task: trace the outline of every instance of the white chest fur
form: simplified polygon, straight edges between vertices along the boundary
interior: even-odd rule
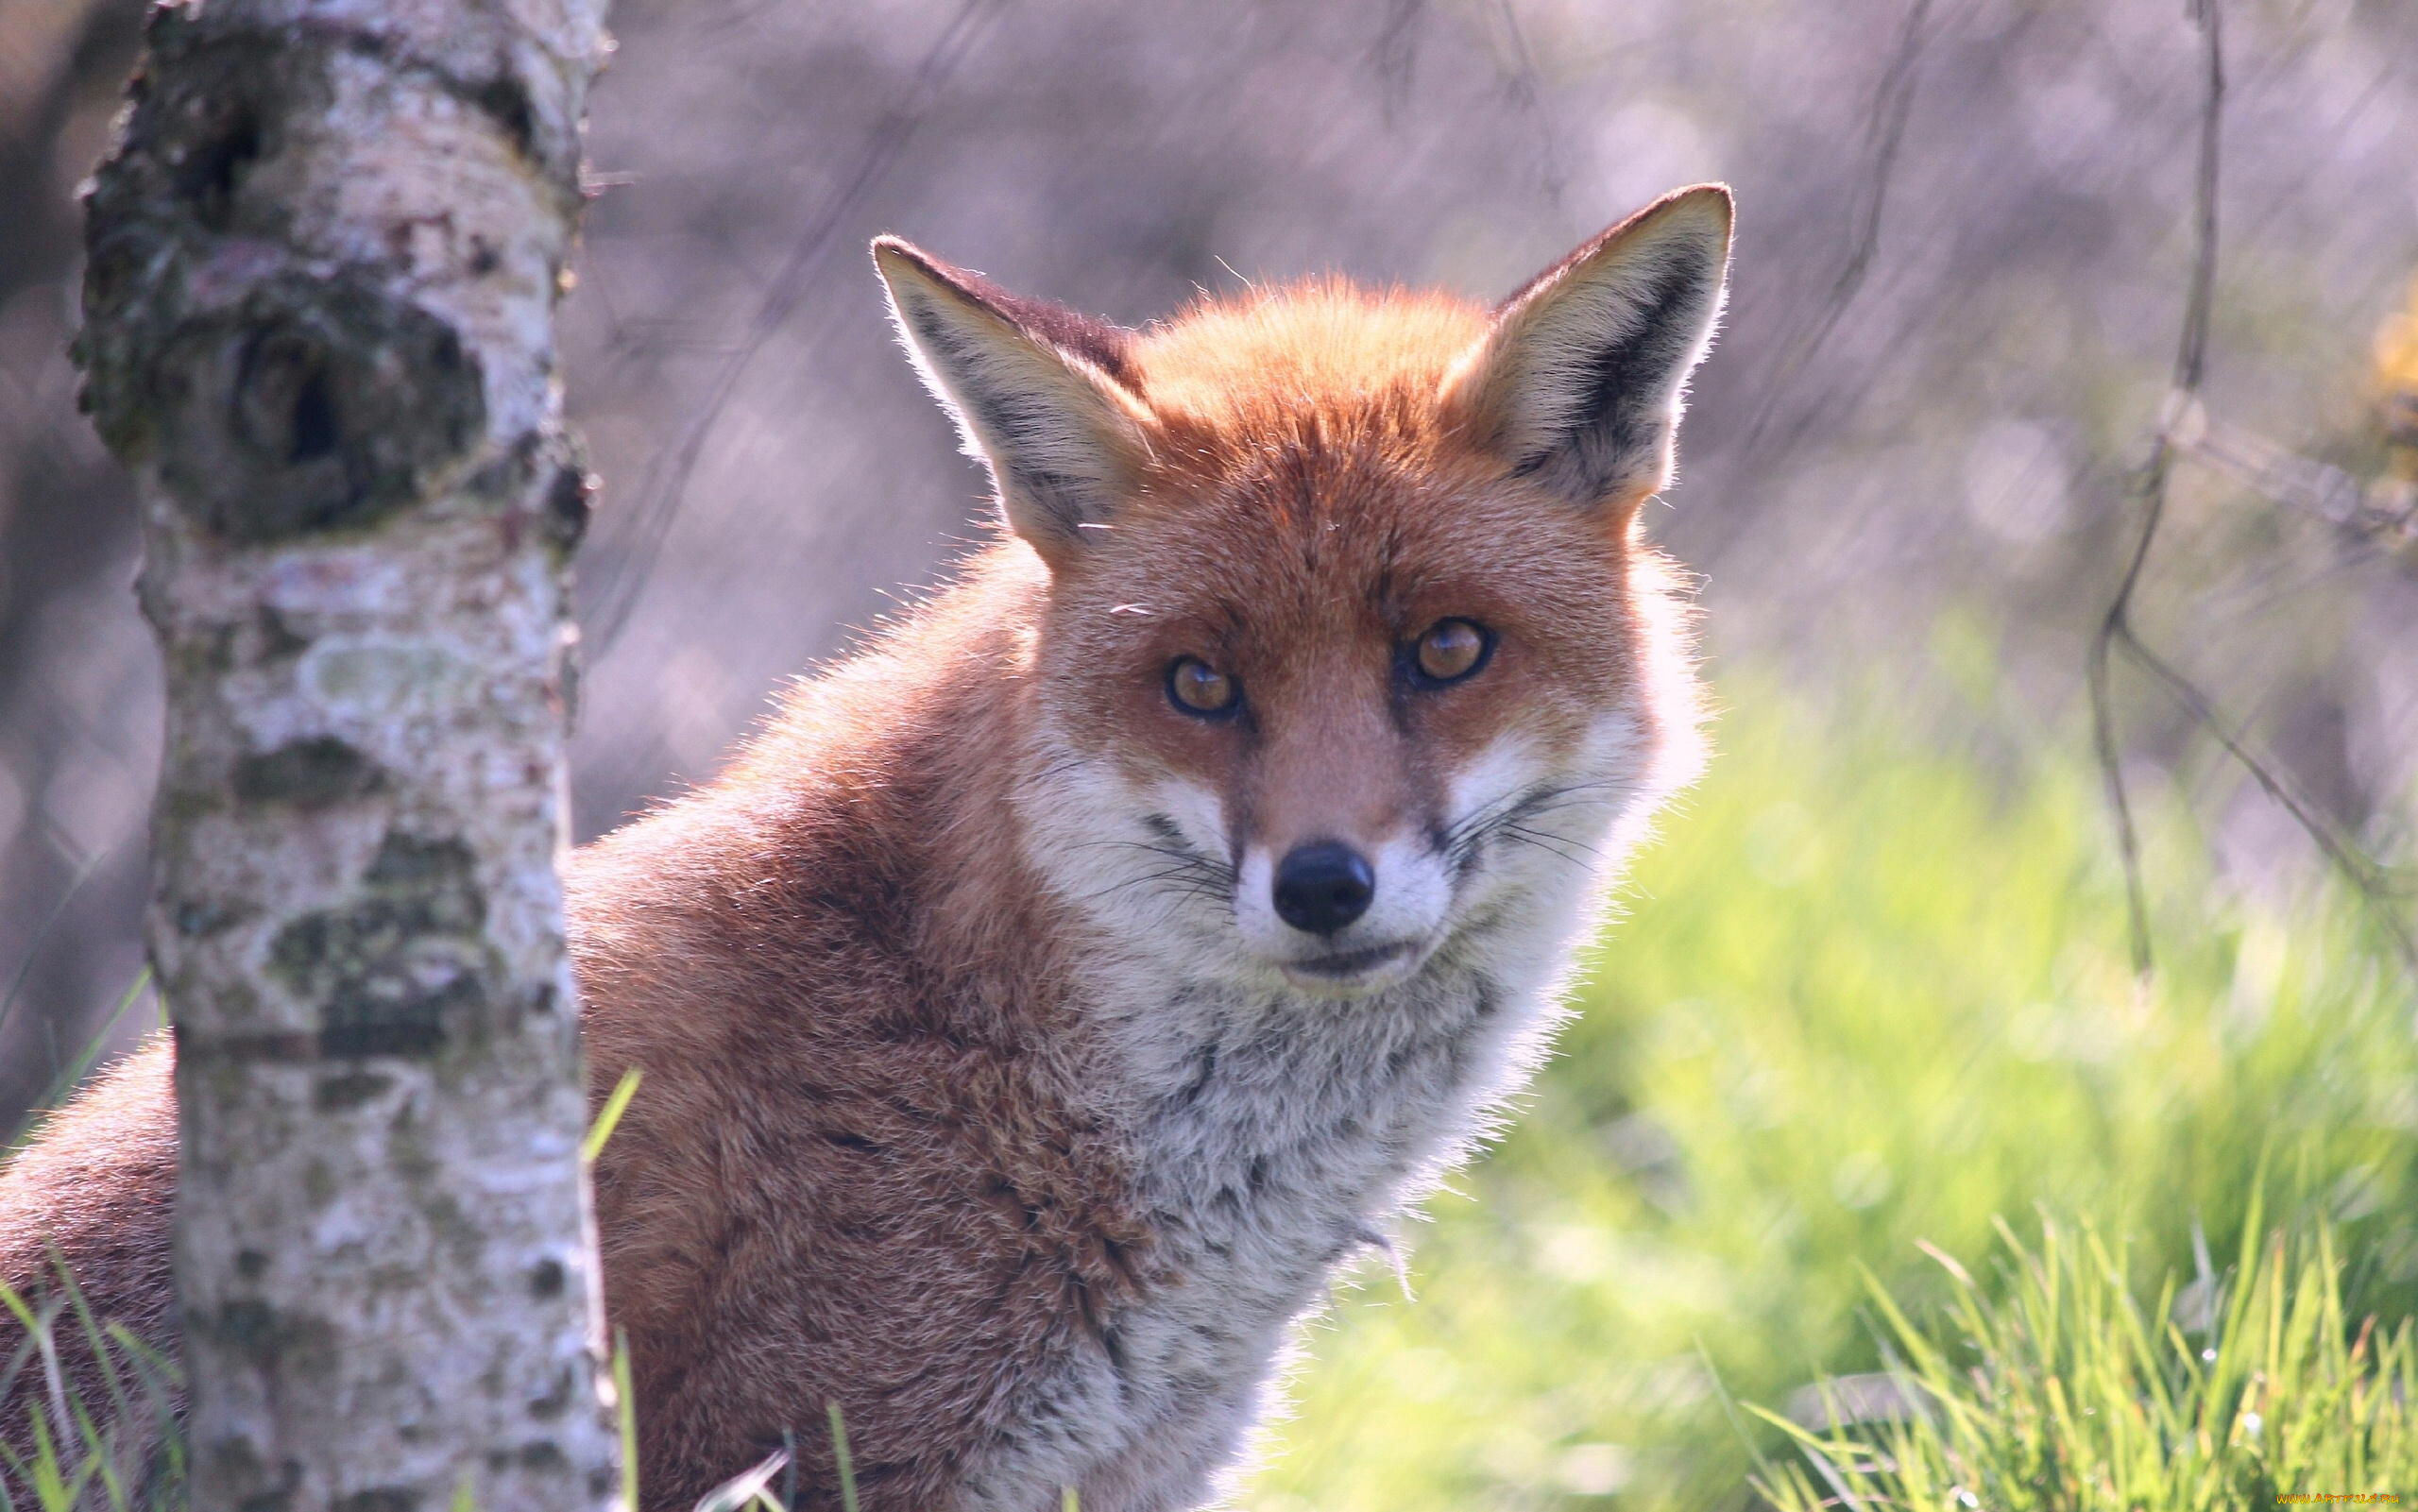
[[[1484,1108],[1496,1099],[1519,1041],[1533,1034],[1544,1013],[1541,982],[1509,980],[1476,964],[1445,964],[1382,996],[1340,1002],[1317,998],[1239,999],[1207,992],[1170,1009],[1199,1025],[1199,1048],[1181,1063],[1140,1067],[1153,1095],[1136,1127],[1142,1185],[1169,1281],[1113,1321],[1122,1381],[1131,1408],[1160,1442],[1169,1505],[1188,1505],[1261,1415],[1262,1398],[1295,1320],[1319,1303],[1338,1263],[1388,1235],[1401,1208],[1423,1196],[1476,1132]]]
[[[1320,1303],[1338,1263],[1388,1238],[1397,1214],[1422,1197],[1484,1130],[1490,1111],[1524,1079],[1551,1032],[1570,938],[1584,912],[1582,881],[1562,899],[1529,899],[1522,919],[1470,931],[1411,981],[1382,994],[1349,1000],[1237,991],[1120,970],[1098,1005],[1121,1050],[1119,1096],[1161,1279],[1108,1320],[1103,1351],[1074,1362],[1034,1395],[1025,1432],[967,1489],[965,1512],[1038,1512],[1057,1505],[1058,1486],[1080,1485],[1084,1507],[1101,1512],[1173,1512],[1208,1504],[1259,1418],[1295,1322]]]

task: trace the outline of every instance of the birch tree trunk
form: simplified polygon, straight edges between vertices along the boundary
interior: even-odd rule
[[[154,9],[122,135],[90,194],[84,335],[88,408],[142,481],[145,558],[137,591],[166,654],[169,706],[147,943],[175,1024],[181,1147],[175,1261],[191,1400],[188,1428],[195,1505],[208,1512],[444,1512],[466,1487],[482,1512],[613,1506],[619,1481],[587,1194],[578,1153],[586,1108],[555,864],[566,841],[564,743],[572,684],[565,568],[586,515],[585,478],[561,428],[551,316],[575,237],[583,97],[604,49],[602,0],[167,0]]]

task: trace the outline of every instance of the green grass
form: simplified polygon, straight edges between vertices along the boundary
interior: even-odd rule
[[[2137,1284],[2191,1272],[2190,1232],[2239,1233],[2262,1186],[2286,1222],[2333,1219],[2354,1307],[2408,1317],[2418,1277],[2418,1007],[2390,958],[2339,903],[2281,911],[2207,887],[2198,837],[2171,812],[2153,830],[2162,975],[2140,990],[2126,964],[2121,893],[2090,773],[2075,768],[1993,774],[1981,762],[1874,731],[1858,736],[1732,688],[1734,701],[1767,712],[1725,721],[1711,774],[1641,862],[1628,911],[1592,960],[1580,1016],[1507,1138],[1410,1232],[1415,1304],[1375,1266],[1313,1333],[1295,1407],[1235,1504],[1262,1512],[1388,1512],[1419,1507],[1721,1508],[1746,1504],[1754,1453],[1782,1453],[1786,1436],[1763,1421],[1735,1426],[1720,1394],[1783,1408],[1819,1378],[1881,1368],[1865,1273],[1917,1317],[1952,1300],[1950,1279],[1916,1244],[1975,1256],[2044,1202],[2119,1238]]]
[[[1796,1457],[1762,1467],[1755,1481],[1779,1512],[1813,1512],[1834,1504],[2008,1512],[2202,1512],[2274,1507],[2280,1496],[2393,1500],[2418,1483],[2418,1431],[2411,1394],[2418,1368],[2409,1318],[2386,1333],[2347,1314],[2333,1234],[2322,1222],[2296,1243],[2276,1234],[2263,1245],[2254,1218],[2230,1277],[2205,1268],[2184,1288],[2171,1276],[2145,1305],[2122,1251],[2087,1228],[2074,1237],[2046,1223],[2036,1250],[2005,1230],[1995,1300],[1960,1264],[1943,1255],[1955,1293],[1946,1317],[1929,1330],[1911,1321],[1883,1291],[1873,1294],[1895,1359],[1856,1396],[1825,1386],[1814,1431],[1760,1409],[1757,1414],[1794,1442]]]

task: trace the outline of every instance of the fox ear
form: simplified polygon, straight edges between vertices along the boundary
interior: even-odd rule
[[[1053,306],[1014,297],[894,237],[883,236],[872,246],[900,338],[928,387],[959,425],[965,452],[986,464],[1006,522],[1054,567],[1083,548],[1083,527],[1103,525],[1132,486],[1149,451],[1139,422],[1143,407],[1123,382],[1129,332]]]
[[[1670,482],[1684,381],[1708,349],[1724,299],[1732,222],[1732,197],[1725,185],[1704,184],[1675,192],[1588,242],[1505,301],[1494,314],[1490,332],[1462,360],[1448,382],[1448,399],[1478,444],[1578,504],[1626,510]]]

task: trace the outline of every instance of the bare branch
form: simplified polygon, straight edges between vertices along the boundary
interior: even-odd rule
[[[2173,425],[2195,400],[2204,374],[2218,248],[2218,199],[2225,69],[2218,0],[2192,0],[2191,14],[2202,32],[2205,73],[2195,190],[2195,251],[2170,397],[2137,485],[2144,503],[2142,528],[2121,580],[2090,646],[2087,664],[2097,753],[2117,826],[2127,889],[2132,960],[2136,973],[2147,977],[2154,963],[2136,827],[2120,767],[2110,682],[2110,652],[2119,639],[2132,640],[2129,618],[2134,596],[2161,524],[2173,464]]]
[[[2364,484],[2343,469],[2307,458],[2250,431],[2211,419],[2194,403],[2173,429],[2173,443],[2183,454],[2273,501],[2363,535],[2384,538],[2418,536],[2418,490],[2409,480],[2388,476]]]
[[[2157,654],[2127,625],[2120,635],[2125,653],[2153,674],[2252,776],[2272,800],[2283,807],[2361,894],[2413,972],[2418,972],[2418,938],[2386,902],[2391,897],[2418,895],[2418,875],[2408,869],[2383,866],[2363,853],[2337,829],[2304,793],[2249,748],[2240,734],[2230,727],[2209,697],[2190,680]]]

